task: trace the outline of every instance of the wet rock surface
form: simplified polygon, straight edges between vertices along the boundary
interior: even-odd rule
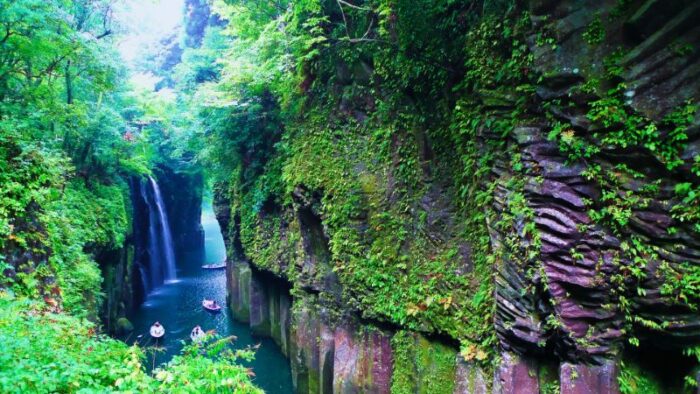
[[[473,365],[467,363],[458,355],[455,364],[456,365],[455,382],[454,394],[486,394],[491,392],[489,384],[487,382],[487,378],[481,369]]]

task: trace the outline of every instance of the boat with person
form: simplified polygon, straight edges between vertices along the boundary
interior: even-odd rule
[[[212,264],[203,265],[202,268],[205,269],[215,270],[218,269],[225,269],[227,265],[227,263],[225,260],[224,262]]]
[[[165,330],[163,326],[157,321],[150,327],[151,328],[149,332],[152,338],[158,339],[164,336],[165,332]]]
[[[191,341],[196,343],[202,341],[206,335],[199,325],[196,325],[191,332],[190,337]]]
[[[202,303],[203,307],[207,310],[213,312],[218,312],[221,310],[221,306],[214,300],[203,299]]]

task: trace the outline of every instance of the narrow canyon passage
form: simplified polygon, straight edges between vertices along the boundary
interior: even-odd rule
[[[244,364],[252,369],[255,375],[253,382],[268,393],[289,393],[293,390],[289,363],[279,350],[278,346],[269,338],[257,338],[252,335],[248,324],[239,323],[234,320],[229,309],[224,307],[219,314],[213,314],[204,310],[201,304],[203,298],[214,299],[222,305],[227,301],[225,270],[207,270],[200,267],[205,264],[219,263],[225,259],[226,255],[220,227],[214,216],[211,205],[204,203],[201,221],[204,231],[204,250],[191,249],[176,256],[177,278],[154,289],[146,298],[144,302],[135,312],[133,317],[134,331],[121,338],[130,343],[138,342],[147,351],[149,368],[157,367],[166,362],[179,353],[183,346],[183,341],[190,342],[189,335],[194,326],[200,325],[204,331],[214,330],[223,337],[236,336],[231,347],[239,349],[260,344],[253,361]],[[154,350],[155,341],[148,335],[149,327],[157,320],[166,328],[166,334],[158,343],[161,350]]]
[[[0,0],[0,394],[96,393],[379,394],[700,394],[700,0],[105,0]]]

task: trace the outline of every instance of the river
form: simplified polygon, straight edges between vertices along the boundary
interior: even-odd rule
[[[223,261],[225,257],[225,248],[220,228],[210,205],[206,204],[203,206],[202,223],[205,233],[205,251],[190,251],[181,256],[177,256],[177,279],[166,283],[152,291],[135,313],[132,320],[135,330],[126,340],[131,343],[138,340],[146,346],[153,344],[147,332],[153,322],[158,321],[166,328],[166,336],[158,343],[166,349],[155,354],[149,353],[148,368],[166,362],[179,352],[182,346],[181,341],[189,341],[189,334],[194,326],[199,325],[206,331],[213,329],[222,336],[237,336],[233,346],[237,348],[260,344],[254,361],[245,364],[253,369],[255,375],[254,382],[267,393],[287,394],[292,392],[292,381],[289,363],[272,339],[252,336],[247,324],[236,322],[227,307],[221,313],[213,314],[203,310],[201,303],[203,298],[215,299],[223,306],[226,300],[226,279],[224,270],[209,270],[201,269],[201,265]]]

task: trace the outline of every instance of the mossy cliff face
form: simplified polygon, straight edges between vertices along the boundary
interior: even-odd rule
[[[4,137],[0,143],[0,160],[3,164],[0,173],[0,270],[0,289],[20,297],[43,300],[50,311],[59,312],[65,310],[79,317],[97,321],[102,304],[104,314],[116,317],[125,310],[118,303],[103,303],[106,294],[111,296],[116,287],[122,287],[123,281],[118,281],[115,288],[102,287],[101,268],[106,277],[114,277],[104,271],[117,261],[128,260],[127,256],[130,212],[128,201],[128,185],[120,179],[108,183],[89,177],[67,176],[64,172],[67,159],[59,154],[51,154],[23,144],[11,137]]]
[[[136,290],[133,281],[135,277],[134,270],[134,246],[130,239],[121,249],[102,252],[96,259],[100,264],[103,280],[102,287],[105,297],[101,307],[101,317],[106,331],[111,334],[122,334],[134,328],[128,322],[127,317],[135,308],[140,296]]]
[[[423,7],[423,18],[415,18],[416,4],[399,1],[385,6],[381,32],[397,46],[332,47],[306,71],[304,116],[289,124],[261,174],[250,181],[243,163],[217,191],[217,214],[226,226],[230,255],[238,259],[228,271],[231,308],[262,332],[286,344],[299,392],[634,392],[655,387],[655,380],[675,389],[692,384],[700,340],[698,305],[700,277],[699,178],[697,102],[700,98],[700,81],[697,77],[700,3],[688,2],[667,6],[661,2],[575,1],[571,0],[483,6],[481,12],[460,5]],[[291,290],[283,303],[277,290],[272,300],[257,276],[271,275]],[[675,360],[671,369],[653,362],[661,356]]]

